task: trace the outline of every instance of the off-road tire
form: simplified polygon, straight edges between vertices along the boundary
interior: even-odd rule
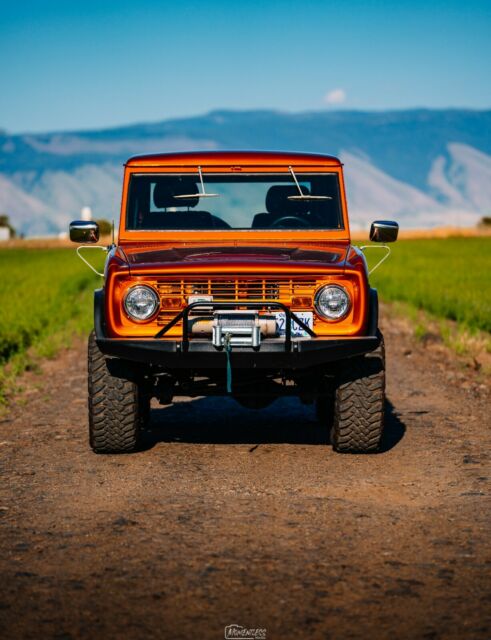
[[[344,362],[341,370],[335,381],[333,422],[330,435],[331,442],[335,451],[346,453],[366,453],[375,452],[379,449],[384,425],[385,393],[385,350],[383,337],[380,332],[380,346],[374,351],[362,357],[350,359]]]
[[[89,419],[89,435],[90,445],[95,453],[122,453],[134,451],[137,446],[140,431],[146,418],[146,404],[147,400],[140,391],[138,384],[114,373],[109,371],[106,359],[97,346],[94,332],[91,332],[88,342],[88,397]]]

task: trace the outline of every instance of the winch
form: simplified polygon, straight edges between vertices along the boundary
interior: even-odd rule
[[[188,322],[188,331],[194,336],[211,336],[213,345],[218,348],[223,347],[225,335],[229,335],[229,346],[244,346],[258,348],[261,342],[261,338],[278,336],[278,328],[276,316],[272,314],[261,314],[256,310],[225,310],[221,309],[214,312],[212,317],[208,316],[189,317]]]
[[[212,330],[212,343],[217,348],[222,348],[226,341],[229,346],[240,346],[251,347],[256,349],[260,347],[261,339],[261,334],[272,336],[276,334],[276,321],[274,317],[269,316],[265,317],[261,317],[258,311],[236,310],[218,310],[213,313]]]

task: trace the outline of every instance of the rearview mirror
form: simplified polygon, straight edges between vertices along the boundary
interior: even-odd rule
[[[97,243],[99,239],[99,227],[97,223],[93,221],[85,221],[78,220],[70,222],[69,229],[70,240],[77,243]]]
[[[371,225],[369,239],[374,242],[388,243],[396,241],[398,236],[399,226],[397,222],[393,221],[374,221]]]

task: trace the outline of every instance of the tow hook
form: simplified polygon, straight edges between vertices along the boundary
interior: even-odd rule
[[[227,333],[224,337],[223,344],[225,350],[227,362],[226,367],[226,379],[227,393],[232,394],[232,370],[231,363],[230,354],[232,350],[231,340],[232,336],[231,333]]]

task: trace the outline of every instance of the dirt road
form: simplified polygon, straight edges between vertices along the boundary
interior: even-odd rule
[[[288,398],[261,412],[246,411],[228,399],[183,399],[171,408],[154,408],[144,451],[128,456],[96,456],[88,449],[85,401],[85,356],[83,344],[46,365],[43,376],[28,374],[24,380],[25,390],[0,425],[0,638],[187,638],[223,638],[226,624],[266,630],[266,639],[313,638],[491,638],[490,449],[490,393],[470,372],[456,368],[448,357],[413,343],[399,322],[386,332],[388,355],[388,416],[383,453],[370,456],[341,456],[332,452],[311,408]]]

